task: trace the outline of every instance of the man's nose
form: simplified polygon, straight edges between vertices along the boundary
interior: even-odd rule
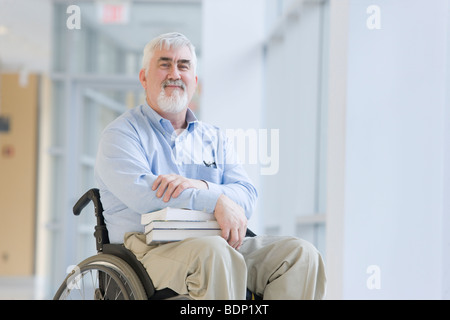
[[[168,78],[171,80],[177,80],[181,79],[181,75],[177,67],[176,66],[171,68],[169,74],[168,73]]]

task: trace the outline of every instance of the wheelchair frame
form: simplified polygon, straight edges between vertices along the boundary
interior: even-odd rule
[[[96,242],[97,255],[88,258],[81,262],[66,278],[56,293],[53,299],[65,299],[74,288],[79,289],[77,286],[83,282],[80,280],[85,274],[90,273],[92,278],[97,278],[92,281],[97,282],[98,288],[93,289],[91,298],[96,299],[137,299],[141,300],[188,299],[186,296],[182,296],[168,288],[160,290],[156,290],[148,273],[142,264],[131,251],[125,248],[123,244],[110,244],[108,233],[103,215],[103,207],[100,198],[100,194],[98,188],[92,188],[85,193],[76,203],[73,208],[74,215],[78,216],[85,207],[92,201],[95,209],[96,223],[94,234]],[[247,229],[246,236],[251,237],[256,236],[251,230]],[[247,298],[251,299],[252,295],[248,290]]]

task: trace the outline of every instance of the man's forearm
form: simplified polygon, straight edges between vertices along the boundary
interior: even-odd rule
[[[158,189],[152,191],[152,185],[156,179],[148,176],[142,176],[133,183],[111,183],[107,184],[107,188],[127,206],[137,213],[144,213],[154,211],[166,207],[184,208],[189,209],[213,212],[217,201],[220,195],[220,191],[202,190],[191,188],[187,189],[182,192],[175,198],[171,197],[168,201],[164,201],[164,198],[157,196]]]
[[[214,194],[224,194],[244,209],[247,220],[251,217],[256,202],[257,194],[256,190],[251,184],[241,183],[224,184],[222,185],[208,182],[208,186],[209,190]]]
[[[208,186],[206,182],[202,180],[191,179],[175,174],[170,174],[166,175],[159,175],[155,181],[152,186],[153,191],[157,190],[156,195],[159,198],[163,197],[163,201],[168,202],[172,197],[176,198],[185,190],[191,188],[202,190],[208,189]]]
[[[256,191],[252,185],[244,182],[225,185],[216,184],[202,180],[190,179],[174,174],[167,175],[159,175],[152,186],[152,190],[156,192],[156,196],[167,203],[172,199],[176,199],[183,192],[189,189],[210,190],[209,194],[201,194],[200,198],[204,196],[209,197],[211,196],[214,200],[219,195],[224,194],[233,201],[244,209],[247,218],[250,218],[256,199]]]

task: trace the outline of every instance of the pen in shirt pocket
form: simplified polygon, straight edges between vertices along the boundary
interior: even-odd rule
[[[204,163],[206,167],[210,167],[217,168],[216,162],[214,161],[210,162],[206,162],[204,159],[203,162]]]
[[[210,159],[207,159],[212,161],[209,161],[203,160],[204,165],[207,167],[217,168],[217,165],[215,159],[215,152],[213,148],[211,151],[211,157],[205,156]]]

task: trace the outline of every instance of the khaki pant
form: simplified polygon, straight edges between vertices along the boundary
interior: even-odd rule
[[[260,236],[245,239],[241,248],[237,251],[227,244],[223,238],[217,236],[187,239],[183,241],[157,245],[147,245],[143,233],[126,233],[123,244],[136,255],[148,272],[157,290],[169,288],[180,294],[189,294],[192,299],[232,299],[241,300],[245,299],[247,288],[254,293],[266,299],[323,299],[325,294],[326,280],[323,261],[316,248],[306,241],[292,237]]]

